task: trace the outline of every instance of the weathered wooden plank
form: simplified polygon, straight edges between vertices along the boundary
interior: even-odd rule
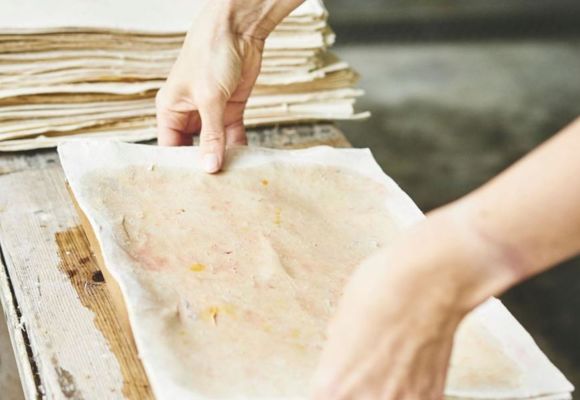
[[[149,392],[140,364],[130,342],[122,335],[107,293],[100,281],[95,263],[90,253],[83,233],[78,228],[79,221],[71,204],[64,183],[64,178],[60,167],[13,173],[0,178],[0,187],[8,189],[0,191],[0,242],[16,300],[21,313],[20,323],[25,325],[36,368],[46,397],[57,399],[110,399],[126,397],[135,399],[148,398]]]
[[[20,153],[16,153],[0,154],[0,176],[16,172],[34,169],[49,168],[59,164],[58,159],[58,154],[53,150],[39,150],[39,151]]]
[[[336,147],[350,147],[351,145],[341,131],[331,124],[317,124],[311,125],[284,126],[271,128],[263,128],[259,130],[252,130],[248,132],[249,145],[277,148],[301,148],[310,147],[318,145],[326,145]]]
[[[310,124],[306,125],[296,125],[256,128],[248,131],[248,137],[250,145],[278,148],[298,148],[309,147],[317,145],[327,145],[337,147],[350,147],[349,143],[342,133],[333,124]],[[48,168],[59,164],[57,153],[51,149],[48,150],[31,151],[22,153],[10,153],[0,154],[0,175],[26,170],[35,169]]]
[[[14,155],[0,159],[0,244],[6,265],[0,274],[0,292],[10,328],[27,399],[42,397],[53,399],[146,399],[152,397],[138,356],[129,339],[122,335],[109,295],[83,233],[64,184],[64,178],[55,153],[43,151],[29,155]],[[297,148],[316,145],[349,146],[348,142],[340,131],[331,125],[266,128],[248,132],[250,144],[268,147]]]

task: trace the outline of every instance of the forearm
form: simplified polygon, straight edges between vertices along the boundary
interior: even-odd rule
[[[469,306],[473,306],[487,297],[497,294],[518,282],[549,268],[555,264],[580,252],[580,119],[571,125],[487,184],[460,200],[432,213],[429,230],[439,233],[442,248],[456,247],[454,255],[450,255],[449,266],[470,291],[466,301]],[[441,232],[445,229],[450,229],[452,237],[445,241]]]
[[[347,285],[337,313],[328,330],[328,339],[315,380],[315,399],[370,397],[417,399],[442,398],[455,332],[463,316],[490,296],[499,294],[512,285],[580,251],[580,185],[577,178],[580,173],[580,120],[483,187],[462,199],[429,214],[426,219],[410,228],[389,246],[365,260],[356,271]]]

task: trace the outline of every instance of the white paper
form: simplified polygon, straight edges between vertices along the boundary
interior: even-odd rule
[[[157,168],[174,168],[178,171],[203,174],[199,165],[199,150],[195,148],[168,148],[107,142],[82,141],[59,146],[59,152],[66,177],[81,208],[87,216],[99,241],[106,265],[121,287],[127,306],[133,332],[141,358],[153,389],[158,399],[205,399],[194,390],[181,382],[188,375],[180,366],[187,354],[176,355],[164,346],[159,332],[160,320],[166,318],[147,288],[141,285],[131,272],[135,265],[135,259],[128,256],[118,242],[112,229],[116,222],[108,220],[99,209],[100,200],[94,196],[88,177],[97,172],[134,168],[138,171],[153,171]],[[573,387],[545,356],[526,332],[498,300],[491,299],[468,316],[459,329],[446,393],[450,398],[473,399],[567,399]],[[241,170],[254,167],[265,168],[272,163],[293,166],[323,165],[351,171],[382,185],[389,194],[384,206],[392,217],[392,223],[402,229],[421,220],[423,215],[410,199],[379,167],[368,150],[317,148],[286,151],[255,148],[239,148],[228,150],[226,170]],[[294,398],[305,398],[307,388],[295,384],[295,394],[291,396],[272,396],[279,399]],[[475,336],[491,350],[484,352],[469,343]],[[506,376],[496,363],[489,365],[489,358],[512,368]],[[485,387],[468,387],[478,382],[486,382]],[[112,185],[118,184],[113,173],[109,179]],[[495,385],[485,381],[491,377],[497,379]],[[227,398],[251,398],[241,394]]]

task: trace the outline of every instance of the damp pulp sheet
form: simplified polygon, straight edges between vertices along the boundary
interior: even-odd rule
[[[381,170],[368,150],[319,147],[303,150],[272,150],[242,147],[228,150],[224,171],[212,177],[200,170],[197,147],[166,148],[101,141],[81,141],[59,145],[59,154],[72,193],[85,220],[85,229],[99,258],[128,333],[133,336],[156,399],[307,399],[310,380],[325,342],[325,327],[336,308],[343,286],[357,265],[367,256],[391,243],[402,231],[424,217],[409,197]],[[569,399],[572,386],[540,350],[525,330],[499,301],[492,298],[469,315],[461,325],[455,343],[446,391],[449,399]]]

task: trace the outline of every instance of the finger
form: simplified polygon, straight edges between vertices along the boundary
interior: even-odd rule
[[[247,140],[246,131],[243,123],[240,119],[240,121],[230,125],[226,127],[225,134],[226,132],[226,146],[247,145]]]
[[[216,102],[208,106],[200,107],[199,111],[201,119],[200,147],[204,171],[210,173],[215,173],[219,171],[223,163],[225,148],[225,139],[224,118],[225,102]]]
[[[163,110],[157,111],[157,124],[158,144],[162,146],[183,146],[192,145],[192,136],[195,131],[199,131],[199,116],[196,111],[184,112],[179,112]]]
[[[157,94],[156,99],[156,114],[157,126],[158,144],[164,146],[171,146],[192,145],[192,135],[195,130],[199,131],[200,125],[198,113],[189,106],[176,104],[175,100],[169,95],[167,90],[164,86]]]

